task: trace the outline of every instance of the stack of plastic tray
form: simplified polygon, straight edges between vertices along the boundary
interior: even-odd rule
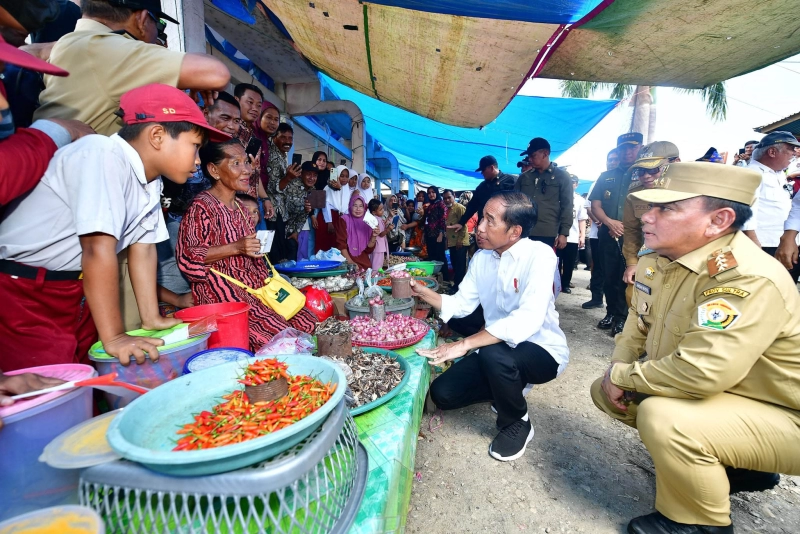
[[[368,468],[366,451],[358,440],[355,424],[342,401],[320,427],[306,439],[278,456],[250,467],[226,473],[201,477],[174,477],[158,474],[132,462],[121,460],[89,468],[81,472],[80,502],[102,515],[109,532],[140,533],[302,533],[346,532],[355,518],[364,493]]]

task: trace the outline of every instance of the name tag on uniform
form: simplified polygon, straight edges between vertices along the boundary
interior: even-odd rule
[[[650,203],[646,203],[639,201],[634,201],[633,206],[634,214],[637,219],[641,219],[642,216],[650,210],[651,205]]]
[[[651,291],[652,291],[650,287],[642,283],[637,281],[635,284],[636,289],[643,292],[648,295],[651,295]]]

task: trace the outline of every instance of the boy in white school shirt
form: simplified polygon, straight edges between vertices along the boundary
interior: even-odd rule
[[[434,365],[463,356],[473,349],[480,349],[458,361],[430,385],[431,398],[440,409],[454,409],[481,402],[491,401],[497,412],[497,425],[500,430],[489,448],[489,455],[500,461],[515,460],[521,456],[534,433],[523,392],[524,385],[546,383],[557,377],[567,365],[569,353],[565,337],[559,326],[554,304],[553,275],[558,261],[552,247],[526,238],[537,219],[536,207],[524,193],[502,192],[491,197],[484,207],[483,218],[477,229],[478,251],[470,262],[467,274],[454,296],[440,295],[412,281],[412,291],[441,312],[441,319],[446,322],[452,317],[464,317],[482,305],[486,325],[480,332],[456,342],[442,345],[432,350],[418,350]]]
[[[57,152],[39,184],[28,194],[9,204],[0,227],[0,333],[6,349],[0,356],[0,368],[5,371],[33,366],[84,361],[89,347],[98,334],[106,352],[127,366],[132,356],[141,364],[147,352],[156,361],[162,340],[128,336],[124,330],[120,308],[118,253],[128,252],[130,274],[144,329],[161,330],[180,321],[160,317],[156,295],[156,243],[169,238],[160,208],[161,175],[182,184],[196,171],[198,149],[208,137],[222,140],[230,137],[210,127],[196,104],[181,90],[162,84],[152,84],[132,90],[122,96],[119,107],[125,126],[113,136],[89,135]]]

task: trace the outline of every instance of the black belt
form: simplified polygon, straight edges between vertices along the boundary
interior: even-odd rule
[[[82,271],[51,271],[41,268],[29,266],[11,261],[7,260],[0,260],[0,272],[11,276],[28,279],[35,280],[40,276],[40,271],[44,271],[44,281],[61,281],[78,280],[82,278]]]

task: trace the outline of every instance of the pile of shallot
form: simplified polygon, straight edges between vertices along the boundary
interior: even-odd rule
[[[385,304],[381,296],[380,295],[369,299],[369,305],[373,306],[376,305],[381,305]]]
[[[403,270],[396,270],[391,272],[390,277],[393,278],[410,278],[411,274],[407,271]]]
[[[363,344],[378,343],[394,343],[416,338],[425,333],[429,330],[429,326],[423,322],[408,316],[397,314],[387,314],[384,321],[379,322],[366,316],[358,316],[350,321],[352,329],[352,340]]]

